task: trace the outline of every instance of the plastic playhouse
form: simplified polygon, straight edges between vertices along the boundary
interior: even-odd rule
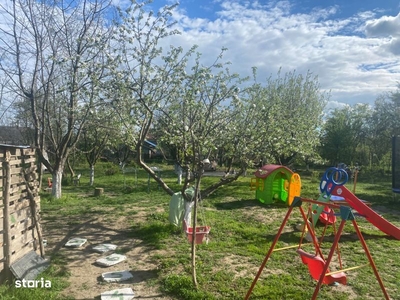
[[[268,204],[278,201],[282,201],[290,205],[292,202],[295,196],[300,196],[301,184],[300,176],[285,166],[270,164],[269,165],[265,165],[259,169],[254,173],[255,177],[251,179],[251,190],[256,190],[256,199],[263,203]]]

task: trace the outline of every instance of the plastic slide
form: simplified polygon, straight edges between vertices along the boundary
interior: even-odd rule
[[[339,196],[344,197],[346,202],[354,209],[363,216],[378,229],[386,234],[391,236],[400,241],[400,229],[382,217],[363,202],[344,186],[336,186],[332,194]]]

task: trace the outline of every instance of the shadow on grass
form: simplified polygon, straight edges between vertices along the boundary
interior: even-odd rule
[[[300,240],[300,238],[298,234],[299,233],[294,231],[292,232],[285,232],[280,235],[278,242],[282,242],[290,244],[299,244]],[[276,233],[272,234],[268,234],[264,235],[267,241],[273,241],[276,236]],[[307,242],[304,238],[303,243],[307,243]]]
[[[385,235],[383,232],[380,236],[380,234],[370,234],[362,232],[362,233],[364,240],[397,240],[393,237],[388,235]],[[342,234],[339,242],[341,243],[346,242],[350,242],[359,241],[358,237],[356,233],[345,233],[343,234]],[[325,240],[329,242],[333,242],[334,238],[334,234],[329,236],[325,237]]]
[[[129,184],[123,185],[123,183],[110,180],[110,182],[93,186],[67,187],[63,190],[75,193],[82,193],[86,196],[95,198],[94,195],[94,191],[96,187],[104,189],[104,194],[124,195],[128,195],[134,193],[151,193],[157,191],[163,191],[155,182],[151,182],[150,185],[141,182],[137,184]]]
[[[254,199],[239,199],[241,200],[236,200],[227,202],[223,202],[215,203],[214,206],[215,206],[217,210],[228,210],[239,209],[249,207],[259,207],[264,209],[273,208],[287,208],[289,207],[285,203],[281,202],[281,203],[278,202],[270,204],[264,204],[259,201],[260,200]]]
[[[117,244],[119,248],[116,252],[121,253],[129,252],[133,247],[141,245],[146,246],[146,251],[156,248],[161,248],[166,245],[166,241],[172,234],[176,233],[176,227],[157,220],[151,220],[132,226],[128,224],[124,228],[116,229],[107,225],[107,221],[100,223],[98,219],[93,217],[85,216],[70,216],[67,222],[71,225],[66,225],[62,222],[56,222],[57,220],[53,218],[45,225],[52,233],[50,240],[57,241],[49,252],[52,263],[57,266],[57,275],[62,276],[69,276],[68,265],[72,260],[76,265],[89,261],[94,261],[98,255],[94,254],[92,247],[98,243],[110,243]],[[157,280],[159,275],[157,269],[145,270],[130,270],[133,276],[130,283],[134,284],[151,280]],[[72,237],[78,237],[87,238],[88,242],[82,247],[78,248],[68,248],[64,247],[65,243]],[[131,255],[131,260],[140,260],[142,253]],[[154,295],[148,298],[154,299],[162,295]],[[105,268],[103,272],[110,271]],[[98,297],[94,299],[102,299]]]
[[[141,244],[155,249],[159,249],[165,246],[165,240],[167,240],[173,235],[179,235],[180,233],[176,226],[171,224],[167,224],[157,221],[153,221],[153,222],[135,225],[130,229],[129,236],[133,238],[139,239],[142,241]]]
[[[85,219],[82,217],[71,217],[68,218],[68,224],[64,224],[51,222],[45,225],[48,229],[47,231],[52,232],[48,237],[49,246],[53,242],[51,241],[57,240],[53,248],[49,251],[51,260],[54,263],[60,266],[65,266],[69,261],[82,262],[89,260],[93,260],[93,255],[92,246],[99,243],[115,243],[125,250],[134,247],[134,241],[129,238],[131,231],[128,226],[123,229],[115,229],[99,223],[97,218]],[[68,240],[73,237],[78,237],[87,238],[87,242],[83,247],[77,248],[68,248],[64,246]]]

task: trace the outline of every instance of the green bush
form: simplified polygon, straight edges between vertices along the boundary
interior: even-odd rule
[[[311,181],[312,183],[319,182],[321,179],[321,175],[319,171],[311,171]]]
[[[107,176],[111,176],[116,174],[120,172],[120,169],[115,165],[111,163],[108,163],[105,167],[104,175],[105,174]]]

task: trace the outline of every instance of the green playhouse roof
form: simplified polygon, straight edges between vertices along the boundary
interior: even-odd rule
[[[265,165],[259,169],[254,173],[255,177],[260,178],[266,178],[272,173],[277,170],[281,169],[285,169],[287,171],[291,173],[294,173],[290,169],[282,165],[268,164],[270,165]]]

